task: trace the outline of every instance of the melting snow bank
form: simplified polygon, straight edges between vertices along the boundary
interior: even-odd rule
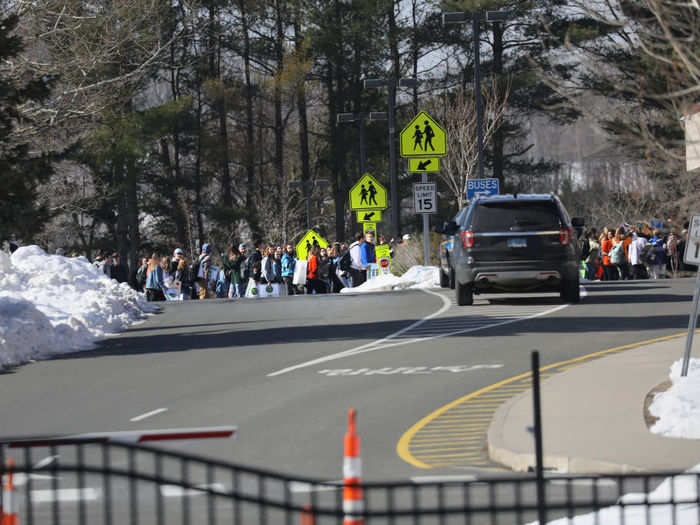
[[[144,295],[105,276],[103,272],[84,258],[72,258],[47,254],[37,246],[20,247],[11,256],[0,251],[0,368],[60,354],[93,348],[94,342],[109,333],[118,332],[143,317],[145,312],[154,311],[155,307],[146,302]]]
[[[620,504],[604,508],[596,512],[570,518],[564,518],[549,522],[553,525],[619,525],[623,524],[676,525],[697,525],[699,508],[698,503],[698,475],[700,468],[700,464],[687,471],[688,475],[679,475],[672,478],[666,478],[654,491],[647,493],[629,493],[620,498]]]
[[[350,293],[348,294],[387,291],[398,290],[410,288],[414,289],[439,287],[439,268],[431,266],[412,266],[401,278],[392,274],[386,275],[381,275],[354,288],[343,288],[340,293]]]
[[[657,394],[649,408],[650,414],[660,419],[649,429],[654,433],[669,437],[693,439],[700,439],[700,359],[691,358],[689,364],[687,377],[681,377],[682,359],[675,362],[671,367],[669,376],[673,385],[666,391]]]

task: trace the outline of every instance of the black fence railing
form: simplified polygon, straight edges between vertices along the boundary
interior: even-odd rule
[[[58,444],[0,444],[0,462],[4,487],[1,501],[3,512],[22,525],[45,524],[111,525],[170,524],[343,524],[343,485],[306,478],[288,476],[153,447],[119,442],[63,441]],[[656,473],[595,476],[546,475],[540,501],[537,480],[533,473],[475,480],[420,483],[363,483],[364,509],[359,516],[368,524],[518,524],[537,522],[539,510],[547,521],[575,519],[574,523],[679,524],[700,523],[700,473]]]

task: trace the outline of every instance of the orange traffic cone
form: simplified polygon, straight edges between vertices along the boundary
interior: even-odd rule
[[[356,415],[355,409],[350,409],[348,413],[348,430],[345,435],[344,444],[344,461],[343,465],[344,481],[343,501],[344,525],[364,525],[364,520],[362,516],[364,512],[364,502],[363,491],[360,486],[351,486],[361,484],[362,470],[360,452],[360,442],[359,437],[356,433],[355,421]]]
[[[0,525],[19,525],[19,520],[14,508],[14,495],[16,488],[13,483],[13,472],[11,471],[6,475],[7,480],[2,489],[2,507],[0,507]],[[7,465],[11,470],[14,466],[14,461],[10,458],[7,462]]]

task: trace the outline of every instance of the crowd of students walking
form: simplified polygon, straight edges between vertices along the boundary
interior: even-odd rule
[[[261,240],[255,240],[250,247],[246,242],[231,246],[226,253],[221,253],[218,258],[213,255],[213,247],[209,244],[204,244],[198,257],[191,262],[180,248],[175,249],[172,256],[163,256],[155,251],[150,258],[143,258],[137,272],[137,286],[147,294],[148,301],[164,301],[168,282],[179,282],[182,296],[187,299],[232,298],[250,296],[250,287],[273,285],[285,295],[336,293],[347,287],[357,287],[366,281],[368,268],[376,261],[374,232],[369,231],[365,235],[357,234],[352,244],[337,241],[326,249],[317,244],[311,246],[304,264],[299,264],[294,247],[288,243],[284,248],[280,245],[267,244]],[[385,239],[380,235],[379,243],[384,245]]]
[[[651,229],[645,226],[638,227],[629,225],[616,228],[605,227],[600,233],[594,228],[586,232],[580,239],[581,258],[585,264],[585,277],[592,281],[599,280],[603,281],[637,279],[657,279],[674,276],[680,271],[689,269],[684,267],[682,260],[687,234],[687,224],[680,234],[673,230],[664,235],[659,229]]]

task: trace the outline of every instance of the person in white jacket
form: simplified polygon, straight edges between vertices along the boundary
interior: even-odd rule
[[[352,286],[356,287],[364,283],[366,279],[366,268],[362,263],[361,245],[363,240],[362,234],[358,233],[355,236],[355,242],[352,243],[349,248],[351,260],[351,266]]]
[[[633,239],[628,248],[629,262],[632,267],[632,278],[636,280],[645,278],[645,270],[644,265],[640,258],[640,255],[644,246],[649,242],[643,237],[638,236],[636,232],[632,232],[632,237]]]

